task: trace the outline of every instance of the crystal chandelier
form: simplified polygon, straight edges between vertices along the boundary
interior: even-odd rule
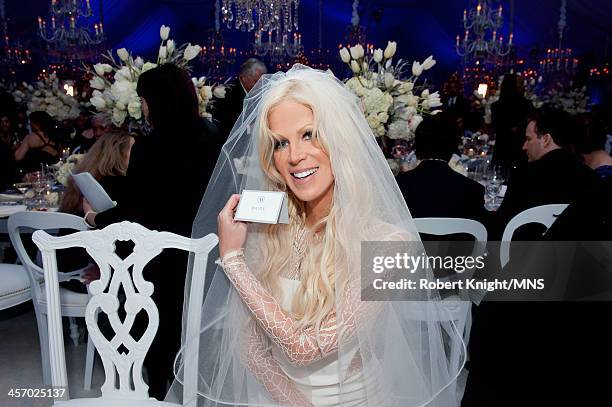
[[[106,37],[104,30],[102,11],[102,0],[99,0],[100,8],[100,21],[94,24],[92,31],[89,22],[93,15],[90,0],[51,0],[50,9],[50,21],[49,28],[45,19],[38,17],[38,35],[48,44],[49,54],[66,59],[75,60],[90,58],[96,54],[100,45],[105,41]]]
[[[469,10],[464,10],[463,15],[463,20],[464,36],[457,35],[456,40],[456,53],[467,61],[497,62],[500,58],[508,55],[512,49],[513,35],[512,31],[509,35],[508,41],[506,43],[500,31],[503,25],[503,8],[501,4],[496,8],[492,7],[489,0],[478,0],[477,6]]]
[[[301,35],[297,33],[299,29],[298,19],[298,11],[300,0],[223,0],[221,11],[223,21],[228,27],[250,32],[255,31],[254,51],[260,57],[269,56],[272,63],[282,63],[288,58],[295,58],[303,49],[301,42]]]
[[[235,64],[236,56],[236,48],[226,47],[224,39],[221,30],[219,18],[220,11],[219,4],[220,0],[216,0],[215,5],[215,29],[209,30],[208,41],[203,47],[200,59],[202,63],[207,69],[207,77],[212,80],[221,82],[225,77],[228,72],[229,68]]]

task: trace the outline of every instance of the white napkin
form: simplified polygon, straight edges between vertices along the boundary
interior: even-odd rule
[[[7,217],[15,213],[20,212],[26,211],[27,207],[26,205],[0,205],[0,217]]]

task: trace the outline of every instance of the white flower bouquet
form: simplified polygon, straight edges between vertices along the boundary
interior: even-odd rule
[[[553,107],[563,110],[572,115],[583,113],[590,111],[589,98],[587,95],[587,87],[585,86],[580,88],[574,87],[571,81],[568,86],[564,86],[561,82],[557,82],[556,86],[551,89],[543,98],[544,103]]]
[[[24,106],[29,114],[35,111],[45,111],[56,120],[62,121],[65,120],[75,119],[79,116],[81,109],[79,101],[72,96],[67,94],[65,90],[60,88],[59,81],[55,74],[51,74],[41,81],[36,82],[33,86],[24,82],[20,89],[16,89],[12,93],[15,102]]]
[[[97,111],[108,114],[111,118],[114,125],[120,127],[126,123],[134,127],[139,127],[142,123],[141,103],[136,91],[138,79],[141,74],[162,64],[171,63],[188,70],[190,61],[197,57],[201,50],[199,45],[186,44],[176,47],[174,41],[169,38],[170,28],[162,25],[160,29],[161,42],[156,63],[146,62],[140,57],[133,58],[132,54],[124,48],[117,50],[118,62],[110,51],[104,56],[108,63],[98,63],[93,66],[94,77],[90,80],[90,85],[94,90],[90,101]],[[207,110],[213,97],[223,97],[225,93],[222,86],[213,87],[205,85],[205,78],[194,79],[194,85],[197,91],[201,117],[211,117]]]
[[[57,182],[65,186],[67,186],[69,178],[73,171],[76,166],[84,156],[84,154],[73,154],[68,157],[65,162],[61,161],[54,165],[56,182]]]
[[[400,79],[409,68],[409,64],[400,59],[394,66],[392,59],[396,51],[396,42],[389,41],[385,50],[369,48],[365,51],[363,46],[359,44],[355,46],[340,49],[340,58],[349,66],[353,73],[353,77],[346,81],[346,86],[358,96],[361,100],[365,116],[376,137],[386,137],[390,139],[412,141],[415,129],[423,119],[423,115],[437,113],[441,110],[431,110],[442,105],[438,91],[432,93],[425,85],[415,86],[420,74],[436,65],[432,55],[421,63],[414,60],[411,69],[412,74],[407,80]]]

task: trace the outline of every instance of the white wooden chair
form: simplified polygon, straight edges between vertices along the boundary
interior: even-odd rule
[[[13,307],[28,301],[32,298],[30,287],[30,282],[25,268],[21,265],[16,264],[0,263],[0,281],[3,281],[0,285],[0,311]]]
[[[468,234],[474,237],[475,241],[471,254],[472,257],[484,256],[485,254],[488,236],[486,228],[481,223],[474,220],[461,218],[417,218],[413,219],[419,233],[422,233],[439,236],[457,234]],[[463,337],[466,347],[468,343],[470,335],[472,318],[471,313],[471,302],[467,301],[463,301],[458,298],[448,298],[441,302],[444,307],[452,316],[457,329]],[[460,361],[460,354],[456,353],[450,356],[454,368],[458,368]]]
[[[484,255],[488,236],[486,228],[481,223],[471,219],[457,218],[438,218],[432,217],[430,218],[415,218],[413,219],[419,233],[429,234],[438,236],[456,234],[468,234],[474,237],[475,241],[472,253],[474,257]]]
[[[209,252],[217,245],[217,235],[211,234],[199,239],[192,239],[165,232],[152,231],[136,223],[120,222],[103,229],[76,233],[61,237],[53,237],[42,231],[35,232],[33,238],[43,254],[43,266],[47,285],[50,349],[52,384],[54,388],[67,389],[65,359],[59,309],[59,296],[55,255],[55,250],[72,247],[84,247],[100,268],[100,279],[90,284],[91,299],[87,305],[86,321],[88,330],[101,357],[105,371],[105,381],[101,389],[101,398],[69,400],[68,390],[54,399],[57,406],[111,406],[115,407],[156,406],[176,406],[176,404],[162,402],[148,397],[148,388],[142,377],[143,362],[158,328],[159,320],[158,310],[151,298],[154,289],[153,284],[143,279],[143,267],[165,249],[171,248],[188,251],[194,254],[193,270],[187,314],[186,335],[196,339],[189,342],[185,351],[183,398],[184,405],[195,405],[197,384],[197,369],[199,346],[199,335],[206,266]],[[142,337],[137,341],[131,336],[130,331],[137,313],[145,311],[148,318],[148,325]],[[97,312],[106,313],[115,335],[109,342],[100,330],[94,317]],[[132,241],[134,245],[133,252],[123,260],[115,254],[115,241]],[[121,305],[117,297],[120,287],[126,295],[125,303]],[[120,306],[125,310],[126,316],[122,323],[118,315]],[[127,354],[117,351],[122,345],[129,350]]]
[[[24,231],[30,232],[34,230],[51,230],[64,229],[82,231],[87,229],[83,219],[74,215],[56,212],[20,212],[10,216],[8,223],[8,231],[11,242],[26,273],[34,306],[38,326],[43,376],[43,383],[48,386],[51,382],[48,348],[49,349],[47,330],[47,296],[45,292],[45,281],[42,269],[30,258],[23,244],[22,235]],[[78,344],[79,335],[75,317],[80,317],[84,318],[88,299],[88,294],[77,293],[60,287],[61,315],[70,318],[70,335],[74,343]],[[88,338],[84,376],[84,390],[90,390],[93,372],[94,354],[95,350],[91,338]],[[59,273],[57,278],[60,282],[80,277],[81,269],[68,273]]]
[[[500,261],[502,269],[508,262],[510,255],[510,246],[513,235],[518,228],[529,223],[536,223],[541,224],[549,228],[560,214],[567,208],[568,204],[549,204],[534,207],[523,211],[513,217],[505,227],[500,245]]]

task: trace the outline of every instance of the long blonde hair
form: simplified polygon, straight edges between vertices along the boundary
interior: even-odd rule
[[[73,173],[89,172],[95,179],[100,180],[105,177],[110,176],[124,176],[127,170],[128,164],[127,158],[134,140],[132,136],[125,132],[117,130],[109,132],[103,135],[96,141],[76,167]],[[76,213],[80,212],[81,202],[81,194],[79,190],[70,178],[60,206],[60,211],[68,213]]]
[[[351,131],[350,127],[351,117],[339,118],[331,112],[325,111],[328,103],[323,100],[327,97],[325,88],[317,89],[318,84],[308,81],[293,79],[283,82],[270,90],[260,112],[258,141],[259,157],[262,169],[268,180],[270,189],[287,191],[290,225],[268,225],[263,228],[265,237],[262,266],[258,273],[261,282],[276,298],[280,298],[279,278],[282,270],[292,266],[289,262],[296,229],[303,226],[305,221],[305,203],[298,199],[288,188],[275,166],[273,160],[275,136],[270,129],[268,120],[271,110],[285,100],[292,100],[309,108],[313,114],[313,140],[330,158],[335,177],[334,158],[329,149],[330,137],[346,137],[346,133]],[[347,264],[340,264],[347,254],[348,239],[360,238],[347,232],[339,234],[337,226],[340,219],[346,220],[346,216],[333,201],[330,211],[312,230],[323,229],[321,243],[313,245],[313,235],[308,236],[310,244],[301,265],[303,272],[299,289],[293,297],[292,311],[300,327],[313,326],[318,331],[323,320],[335,310],[337,292],[341,292],[348,276],[343,271]],[[358,192],[361,188],[353,175],[346,176],[347,171],[342,171],[342,175],[349,185],[346,190]],[[339,132],[336,126],[348,125],[349,128]],[[337,183],[334,182],[334,197],[337,192]],[[355,173],[349,169],[348,174]],[[356,225],[361,221],[355,219]],[[345,103],[342,99],[337,103]]]

